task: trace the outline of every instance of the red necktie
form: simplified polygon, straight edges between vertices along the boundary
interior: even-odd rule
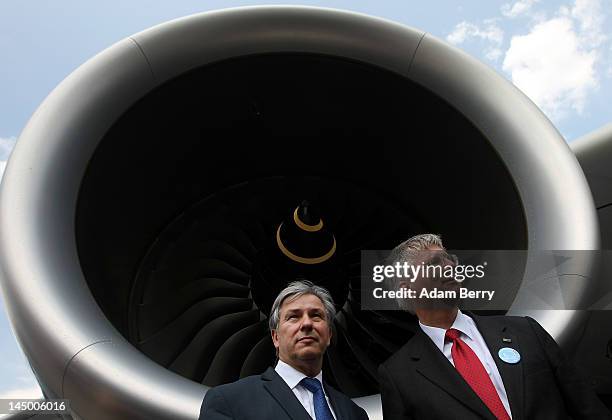
[[[446,331],[445,338],[453,342],[451,353],[455,368],[494,415],[497,419],[510,420],[510,418],[504,407],[498,394],[482,363],[474,352],[464,341],[459,338],[461,332],[453,328]]]

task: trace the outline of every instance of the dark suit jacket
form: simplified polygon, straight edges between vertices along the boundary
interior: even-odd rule
[[[200,419],[207,420],[225,420],[230,419],[241,420],[282,419],[305,420],[312,420],[308,413],[284,381],[273,368],[269,368],[261,375],[256,375],[245,378],[233,383],[219,386],[208,391],[201,406]],[[343,394],[324,383],[325,390],[335,413],[337,420],[367,420],[368,417],[364,410]]]
[[[612,419],[611,415],[592,390],[587,382],[567,360],[554,340],[536,321],[530,318],[505,316],[485,317],[472,316],[496,363],[506,390],[513,420],[528,419]],[[427,335],[418,327],[415,336],[379,368],[383,413],[385,420],[415,419],[496,419],[493,415]],[[498,350],[504,347],[512,347],[520,353],[522,359],[516,364],[507,364],[498,357]],[[512,339],[511,343],[502,342],[502,338]]]

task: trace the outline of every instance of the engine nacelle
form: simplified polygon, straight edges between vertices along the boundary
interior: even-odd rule
[[[160,25],[118,42],[77,69],[48,96],[24,129],[7,167],[0,194],[0,265],[8,310],[19,340],[47,396],[71,399],[74,416],[90,419],[196,419],[207,387],[255,372],[271,361],[264,302],[278,285],[268,284],[261,261],[280,221],[304,198],[313,199],[336,236],[343,284],[339,285],[342,309],[336,324],[338,350],[329,349],[327,370],[339,388],[365,405],[372,416],[379,414],[375,369],[380,358],[399,344],[395,332],[404,325],[400,316],[378,317],[360,309],[351,288],[361,249],[389,249],[407,236],[424,231],[441,232],[449,249],[593,250],[599,247],[598,223],[590,191],[575,157],[550,122],[522,93],[485,65],[425,33],[381,19],[336,10],[281,6],[242,8],[196,15]],[[559,342],[566,344],[584,317],[577,311],[531,312]],[[589,276],[592,268],[587,262],[579,274]]]

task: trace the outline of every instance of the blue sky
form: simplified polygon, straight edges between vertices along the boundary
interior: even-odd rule
[[[516,1],[446,1],[412,2],[392,0],[354,1],[287,1],[266,3],[312,5],[352,10],[389,19],[426,31],[464,50],[492,67],[526,93],[554,123],[567,141],[580,137],[612,121],[612,108],[609,104],[612,93],[612,0],[579,0],[557,1],[520,0]],[[55,86],[79,65],[103,49],[132,34],[164,21],[199,12],[227,7],[262,4],[254,1],[171,1],[144,0],[89,2],[78,0],[1,0],[0,6],[0,178],[20,132],[35,109]],[[3,303],[0,299],[0,399],[9,396],[30,396],[37,392],[34,380],[11,332]]]

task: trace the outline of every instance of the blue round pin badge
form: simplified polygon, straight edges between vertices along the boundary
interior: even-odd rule
[[[518,363],[521,359],[521,357],[519,353],[515,349],[507,347],[506,347],[499,349],[498,355],[502,361],[503,361],[510,364],[514,364]]]

